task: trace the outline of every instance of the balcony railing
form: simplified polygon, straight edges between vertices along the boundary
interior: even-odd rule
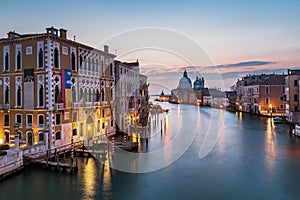
[[[63,110],[64,108],[64,104],[62,103],[55,103],[54,106],[54,110]]]
[[[0,104],[0,110],[8,110],[9,108],[9,104]]]

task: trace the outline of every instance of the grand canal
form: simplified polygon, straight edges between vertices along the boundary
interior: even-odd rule
[[[300,139],[289,136],[289,126],[285,124],[273,124],[271,119],[239,113],[230,113],[222,110],[185,105],[164,104],[161,106],[170,108],[169,113],[151,117],[152,126],[148,146],[143,143],[139,150],[139,155],[157,154],[157,161],[151,157],[149,162],[140,158],[133,160],[123,168],[118,162],[116,169],[121,167],[123,171],[116,170],[90,158],[80,158],[78,173],[72,175],[50,171],[34,166],[27,168],[17,175],[0,182],[0,199],[119,199],[300,199]],[[135,171],[139,173],[129,173],[124,171]],[[117,154],[116,159],[120,158],[121,154]]]

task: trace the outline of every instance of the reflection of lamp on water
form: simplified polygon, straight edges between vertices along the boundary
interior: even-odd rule
[[[0,139],[0,145],[3,144],[3,139]]]
[[[270,114],[272,117],[272,104],[269,105],[270,109]]]

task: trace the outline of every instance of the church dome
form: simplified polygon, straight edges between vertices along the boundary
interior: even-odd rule
[[[202,80],[197,77],[196,76],[196,80],[194,82],[194,88],[195,90],[199,90],[203,88],[204,88],[204,82],[203,78]]]
[[[190,78],[187,76],[187,72],[185,70],[182,78],[181,78],[179,82],[178,89],[192,89],[192,86]]]

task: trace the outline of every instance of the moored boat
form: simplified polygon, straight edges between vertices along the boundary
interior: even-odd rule
[[[293,134],[297,136],[300,136],[300,126],[296,124],[294,129],[292,131]]]
[[[274,124],[278,124],[283,122],[282,118],[277,116],[273,118],[273,120]]]

